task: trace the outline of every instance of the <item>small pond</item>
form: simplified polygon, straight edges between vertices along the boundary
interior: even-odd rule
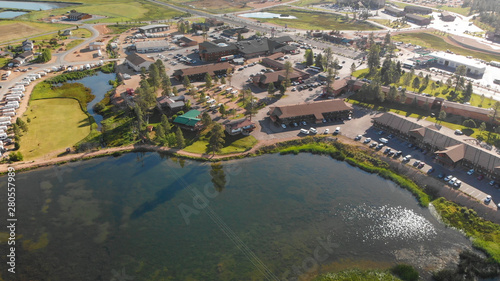
[[[4,12],[0,12],[0,19],[11,19],[21,15],[26,14],[26,12],[7,11],[6,11]]]
[[[48,10],[70,6],[73,5],[69,3],[51,2],[37,2],[15,1],[0,1],[0,8],[11,8],[15,9],[36,10]]]

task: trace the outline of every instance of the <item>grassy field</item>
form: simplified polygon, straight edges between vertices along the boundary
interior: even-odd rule
[[[351,21],[347,22],[344,20],[344,16],[328,13],[316,11],[309,11],[300,9],[284,8],[278,7],[280,8],[272,8],[263,11],[281,14],[288,14],[297,17],[297,19],[279,19],[275,18],[271,19],[258,19],[261,21],[277,24],[283,26],[287,24],[289,28],[294,28],[306,30],[376,30],[380,28],[365,22],[353,22]]]
[[[71,37],[87,38],[91,37],[92,33],[87,29],[83,28],[78,28],[80,29],[72,30],[72,34]]]
[[[444,10],[452,12],[466,16],[468,16],[470,13],[470,7],[465,8],[459,7],[452,7],[441,5],[435,7],[438,9]]]
[[[327,4],[332,4],[332,2],[327,0],[302,0],[292,3],[292,5],[297,6],[305,7],[310,5]]]
[[[31,121],[28,125],[29,130],[22,135],[20,143],[20,148],[25,160],[35,159],[54,151],[61,150],[72,146],[85,137],[90,133],[90,126],[87,115],[81,110],[77,100],[66,98],[57,98],[55,99],[34,100],[30,101],[30,108],[25,114],[23,118],[26,121],[29,117]]]
[[[73,40],[67,44],[66,44],[65,48],[67,49],[65,50],[69,50],[76,46],[80,44],[85,41],[82,39],[75,39],[77,40]]]
[[[431,50],[435,50],[444,51],[449,50],[459,55],[470,56],[488,61],[500,61],[500,55],[492,55],[459,47],[451,44],[447,43],[444,39],[437,35],[429,33],[405,33],[392,36],[392,41],[402,41],[406,43],[410,43],[422,46]]]
[[[221,149],[220,155],[247,151],[257,143],[257,140],[253,136],[239,137],[241,138],[234,137],[230,137],[226,136],[226,141],[225,146]],[[206,149],[208,144],[208,141],[204,139],[197,141],[183,149],[188,152],[197,153],[201,154],[206,153]],[[234,142],[233,139],[237,139]]]
[[[467,236],[473,238],[473,245],[482,249],[497,263],[500,263],[500,225],[485,220],[477,215],[475,211],[445,200],[442,197],[432,202],[445,223],[453,227],[463,230]]]
[[[9,63],[11,59],[9,58],[4,57],[0,57],[0,68],[2,68],[7,64]]]
[[[129,21],[142,21],[164,19],[170,19],[183,13],[175,10],[174,10],[142,0],[135,1],[131,0],[86,0],[84,4],[76,7],[75,9],[79,12],[83,12],[97,15],[106,16],[107,18],[87,22],[95,23],[102,22],[109,23]],[[67,7],[45,11],[35,11],[18,17],[18,19],[32,21],[47,17],[52,14],[57,15],[65,14],[70,9]],[[68,2],[82,2],[75,0],[69,0]]]
[[[2,35],[0,38],[0,43],[9,41],[26,39],[24,38],[34,36],[36,35],[68,28],[71,25],[61,24],[38,23],[34,22],[26,22],[15,20],[4,20],[0,22],[0,34]]]

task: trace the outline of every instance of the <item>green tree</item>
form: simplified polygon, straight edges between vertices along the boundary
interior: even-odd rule
[[[477,126],[474,120],[470,119],[468,119],[464,121],[462,125],[465,127],[472,128],[476,128]]]
[[[397,95],[397,90],[395,86],[391,86],[388,93],[387,98],[388,100],[392,102],[396,101]]]
[[[210,74],[208,73],[206,73],[205,78],[206,87],[208,88],[212,87],[212,78]]]
[[[311,49],[307,49],[304,56],[306,61],[306,65],[308,66],[313,65],[314,61],[314,58],[313,53]]]
[[[171,129],[171,126],[168,120],[168,117],[164,114],[162,114],[161,119],[161,127],[163,127],[163,130],[165,133],[166,134],[170,133]]]
[[[269,83],[268,88],[268,93],[269,95],[273,95],[276,89],[275,88],[274,83],[270,82],[272,83]]]
[[[172,92],[174,96],[177,96],[178,95],[178,91],[177,87],[173,86],[175,87],[172,87]]]
[[[431,85],[430,84],[432,94],[434,95],[434,93],[437,88],[437,86],[435,82],[432,82]]]
[[[220,151],[223,147],[225,141],[224,140],[224,129],[223,129],[221,124],[219,123],[215,123],[210,133],[209,142],[207,149],[208,151],[206,152],[212,152],[214,156],[216,152],[220,152]]]
[[[219,112],[223,118],[226,114],[226,109],[224,105],[221,105],[219,108]]]
[[[185,103],[185,107],[187,111],[191,109],[192,105],[191,104],[191,100],[187,99]]]
[[[463,76],[467,73],[467,69],[466,66],[462,65],[461,65],[457,67],[454,74],[455,74],[456,83],[455,86],[455,91],[456,91],[461,88],[461,84],[463,84]]]
[[[323,63],[324,68],[326,68],[330,67],[333,62],[333,52],[331,48],[329,47],[328,47],[324,50],[324,54],[323,56],[325,63]]]
[[[161,126],[157,126],[156,130],[156,134],[155,138],[157,142],[159,142],[161,145],[164,141],[166,136],[164,128],[160,125]]]
[[[323,70],[322,60],[322,56],[321,54],[317,54],[316,58],[315,59],[315,66],[321,68],[319,69]]]
[[[225,77],[221,77],[220,83],[222,84],[226,84],[226,80]]]
[[[290,77],[293,72],[293,67],[291,62],[290,61],[286,61],[284,64],[285,76],[285,85],[287,88],[290,87],[291,84]]]
[[[405,73],[403,76],[403,84],[408,87],[408,85],[409,87],[412,80],[412,78],[413,78],[411,73]]]
[[[351,64],[350,71],[351,76],[352,76],[354,72],[355,72],[357,67],[356,66],[354,62]]]
[[[156,88],[160,86],[161,80],[159,71],[157,65],[153,63],[149,67],[149,81],[150,85]]]
[[[175,134],[176,139],[176,143],[177,147],[182,149],[183,148],[185,147],[185,139],[183,135],[183,133],[180,127],[178,127]]]
[[[412,86],[415,92],[415,89],[418,89],[420,86],[420,81],[419,77],[416,77],[413,79]]]
[[[367,63],[369,70],[370,75],[374,75],[379,67],[380,65],[380,47],[376,44],[372,44],[369,50],[367,58]]]
[[[212,120],[209,114],[207,113],[209,112],[203,112],[201,119],[202,124],[206,127],[208,127],[212,122]]]
[[[482,136],[482,134],[486,129],[486,123],[484,122],[482,122],[479,127],[478,130],[479,130],[481,134]]]
[[[463,93],[463,101],[465,102],[469,102],[473,93],[473,86],[471,82],[469,82],[466,87],[465,91]]]
[[[183,84],[186,89],[191,87],[191,83],[189,78],[186,74],[186,76],[184,76],[183,80]]]
[[[438,117],[439,121],[440,119],[441,121],[446,119],[447,115],[445,111],[440,111]]]

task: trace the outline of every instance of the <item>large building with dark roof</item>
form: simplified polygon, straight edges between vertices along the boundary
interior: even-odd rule
[[[347,118],[351,112],[353,108],[342,99],[330,99],[332,100],[318,101],[307,103],[270,107],[269,113],[271,120],[277,123],[288,124],[294,122],[298,123],[302,121],[313,124],[317,123],[321,123],[323,119],[331,118],[332,119]]]
[[[387,14],[397,17],[403,17],[406,13],[405,11],[391,7],[385,7],[384,12]]]
[[[407,13],[420,14],[430,14],[432,13],[432,9],[430,8],[418,6],[413,6],[409,5],[404,7],[404,11]]]
[[[226,74],[228,69],[233,69],[233,66],[227,62],[220,63],[216,63],[198,66],[179,69],[174,71],[173,76],[180,81],[184,80],[184,76],[186,76],[192,81],[204,81],[205,77],[207,73],[213,77],[215,75],[222,75]]]
[[[284,37],[270,38],[262,38],[250,40],[245,40],[234,43],[227,43],[223,42],[219,43],[206,41],[199,44],[199,53],[201,61],[218,61],[221,57],[238,54],[247,59],[260,56],[265,56],[279,52],[286,53],[290,53],[295,51],[298,47],[287,44],[293,40],[288,36],[282,36]]]
[[[75,21],[92,18],[92,15],[91,15],[87,13],[82,13],[78,12],[75,10],[71,10],[71,11],[68,16],[68,20]]]
[[[428,25],[431,23],[431,19],[429,18],[428,18],[414,14],[407,13],[405,16],[406,21],[419,25]]]
[[[161,24],[152,24],[154,25],[149,25],[141,27],[139,27],[139,31],[144,34],[154,33],[166,31],[170,29],[170,27],[169,25]]]

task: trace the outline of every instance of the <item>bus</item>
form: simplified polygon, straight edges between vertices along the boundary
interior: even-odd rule
[[[491,61],[489,64],[492,66],[496,67],[500,67],[500,62],[495,61]]]

